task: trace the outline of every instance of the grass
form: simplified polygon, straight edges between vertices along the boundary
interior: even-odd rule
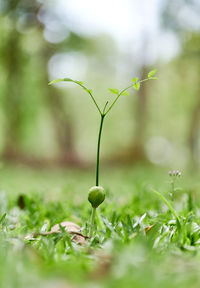
[[[59,170],[41,171],[31,170],[21,166],[15,167],[3,166],[0,171],[0,287],[93,287],[192,287],[200,287],[200,276],[199,272],[200,262],[199,246],[200,242],[200,199],[198,174],[194,175],[185,170],[183,178],[178,181],[177,186],[173,203],[169,201],[168,193],[170,186],[167,170],[154,167],[126,167],[122,169],[111,169],[105,168],[101,179],[106,190],[106,200],[97,211],[97,230],[95,236],[87,241],[86,245],[79,245],[71,240],[68,233],[63,230],[60,234],[55,234],[47,236],[39,236],[26,239],[26,236],[34,232],[49,231],[53,225],[66,220],[75,222],[83,228],[82,234],[87,234],[91,211],[90,205],[87,201],[87,191],[93,184],[93,171]],[[175,216],[163,200],[152,192],[152,188],[161,193],[168,201],[179,217],[181,228],[179,229]],[[25,208],[19,206],[19,198],[21,194]],[[1,218],[6,212],[6,217]]]

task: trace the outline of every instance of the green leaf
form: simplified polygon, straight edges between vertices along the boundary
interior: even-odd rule
[[[152,77],[149,79],[155,79],[155,80],[159,78],[157,77]]]
[[[86,91],[90,94],[92,94],[92,90],[90,89],[86,89]]]
[[[48,85],[52,85],[52,84],[64,81],[63,79],[56,79],[48,83]]]
[[[121,93],[121,95],[129,96],[129,93],[127,91],[123,91],[125,92]]]
[[[114,88],[109,88],[109,91],[114,94],[119,94],[119,90]]]
[[[56,83],[65,81],[66,82],[77,82],[78,84],[78,81],[75,81],[70,78],[64,78],[62,79],[56,79],[48,83],[48,85],[51,85]]]
[[[0,225],[2,223],[6,216],[6,213],[5,213],[1,216],[0,221]]]
[[[156,69],[151,71],[148,73],[148,78],[152,78],[152,76],[154,76],[157,71]]]
[[[138,77],[134,77],[136,78],[132,78],[131,80],[134,84],[135,83],[138,81]]]
[[[137,90],[141,89],[140,88],[140,82],[136,82],[138,83],[133,84],[133,87]]]
[[[72,80],[74,79],[68,78],[64,78],[63,81],[70,82],[79,82],[77,81]]]
[[[72,81],[75,82],[81,85],[84,83],[80,81]]]

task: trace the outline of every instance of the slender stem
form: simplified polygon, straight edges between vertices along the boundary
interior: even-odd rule
[[[100,153],[101,137],[103,125],[105,114],[104,114],[106,106],[107,106],[108,102],[108,100],[104,106],[103,113],[101,113],[101,119],[100,123],[98,139],[97,149],[97,153],[96,170],[96,186],[100,185],[99,184],[99,171],[100,157]],[[93,234],[94,226],[95,216],[96,212],[96,208],[92,208],[92,212],[91,219],[90,228],[89,237],[91,238]]]
[[[94,103],[100,114],[102,115],[101,109],[99,107],[94,97],[89,89],[88,89],[83,85],[77,81],[73,81],[80,86],[85,90],[86,90],[86,91],[90,96]]]
[[[172,180],[171,185],[171,194],[172,202],[174,199],[174,193],[175,189],[174,180]]]
[[[92,208],[91,221],[90,229],[89,236],[91,238],[93,234],[94,226],[95,216],[96,212],[96,208]]]
[[[107,100],[103,109],[103,113],[102,114],[106,113],[105,112],[105,110],[109,102]]]
[[[145,82],[151,79],[152,78],[148,78],[144,79],[137,82],[143,83],[141,82]]]
[[[105,114],[101,114],[101,120],[99,130],[98,140],[97,149],[97,154],[96,169],[96,186],[100,185],[99,184],[99,171],[100,155],[100,151],[101,137],[103,125]]]

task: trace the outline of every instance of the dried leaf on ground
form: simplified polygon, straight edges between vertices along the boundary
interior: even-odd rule
[[[88,237],[82,234],[80,226],[73,222],[69,221],[63,221],[62,223],[56,224],[52,227],[50,231],[44,232],[37,232],[30,234],[25,237],[26,240],[35,240],[35,237],[39,236],[37,235],[44,236],[55,234],[57,234],[61,233],[60,225],[61,226],[65,229],[65,231],[69,233],[71,237],[71,241],[72,241],[81,245],[86,244],[87,240],[86,240]]]

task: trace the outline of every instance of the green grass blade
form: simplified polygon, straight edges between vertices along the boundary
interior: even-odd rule
[[[0,221],[0,225],[2,223],[6,216],[6,213],[5,213],[1,216]]]
[[[166,198],[159,192],[153,189],[152,188],[152,192],[155,194],[167,205],[169,209],[176,219],[177,224],[177,228],[180,229],[181,227],[180,219],[179,218],[175,210]]]

